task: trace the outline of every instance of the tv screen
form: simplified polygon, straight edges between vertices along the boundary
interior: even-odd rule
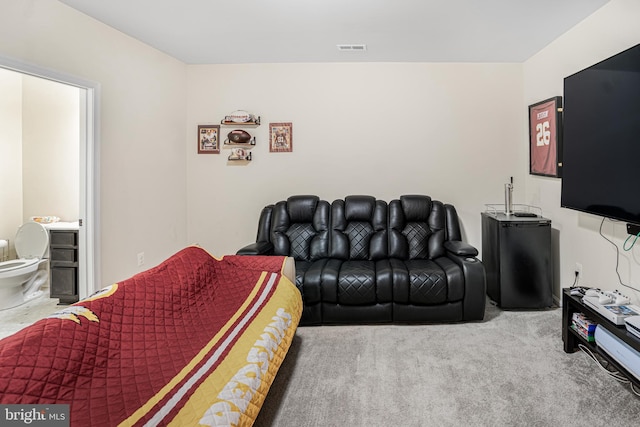
[[[640,44],[563,79],[564,81],[563,138],[563,157],[561,199],[561,206],[609,218],[640,224]]]

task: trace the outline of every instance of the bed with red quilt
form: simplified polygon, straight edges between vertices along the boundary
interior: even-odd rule
[[[286,262],[284,257],[227,256],[217,260],[200,247],[192,246],[184,249],[156,267],[106,288],[86,299],[67,307],[0,341],[0,404],[69,404],[71,426],[206,425],[252,425],[294,336],[302,310],[301,296],[293,283],[283,274]]]

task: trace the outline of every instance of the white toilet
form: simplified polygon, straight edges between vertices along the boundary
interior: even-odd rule
[[[15,237],[15,248],[18,259],[0,262],[0,310],[16,307],[38,296],[43,292],[39,289],[48,281],[48,270],[46,266],[48,259],[44,258],[49,246],[49,233],[43,225],[35,222],[29,222],[22,225],[18,230]]]

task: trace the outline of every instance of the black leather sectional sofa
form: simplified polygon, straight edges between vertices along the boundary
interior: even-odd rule
[[[352,323],[472,321],[483,319],[485,307],[485,271],[475,248],[461,240],[460,224],[454,207],[421,195],[406,195],[388,203],[370,196],[348,196],[330,203],[312,195],[299,195],[266,207],[261,211],[256,242],[237,251],[241,255],[285,255],[295,258],[296,285],[302,293],[304,304],[301,325]]]

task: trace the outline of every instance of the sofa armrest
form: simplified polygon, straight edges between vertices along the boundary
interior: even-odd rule
[[[472,320],[482,320],[484,317],[486,301],[486,275],[484,266],[480,260],[472,255],[458,255],[451,251],[447,251],[447,257],[455,262],[462,270],[464,277],[463,320],[467,321]]]
[[[248,245],[238,250],[236,254],[239,255],[273,255],[273,244],[270,242],[263,241],[261,242],[256,242]]]
[[[463,256],[474,257],[478,255],[478,250],[474,247],[466,242],[458,241],[445,241],[444,246],[447,251],[459,256]]]

